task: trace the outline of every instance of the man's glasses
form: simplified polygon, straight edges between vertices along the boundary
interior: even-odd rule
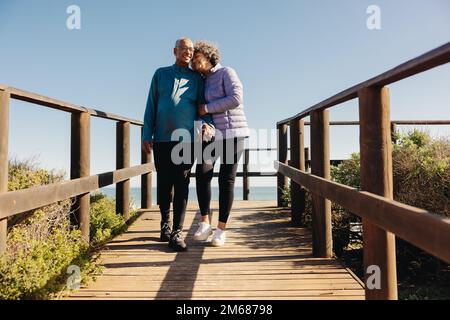
[[[194,52],[194,48],[193,47],[189,47],[177,46],[177,48],[183,51]]]

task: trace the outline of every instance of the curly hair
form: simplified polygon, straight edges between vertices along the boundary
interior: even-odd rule
[[[220,61],[220,53],[217,45],[207,41],[202,40],[200,41],[196,41],[195,45],[194,46],[194,54],[198,52],[202,53],[210,62],[213,67],[217,65]]]

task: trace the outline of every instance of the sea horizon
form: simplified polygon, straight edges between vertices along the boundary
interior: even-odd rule
[[[277,195],[276,186],[256,186],[250,188],[249,200],[277,200]],[[141,187],[130,187],[130,201],[133,208],[137,208],[140,207],[141,199]],[[105,187],[92,192],[93,194],[100,193],[104,193],[107,197],[112,199],[116,196],[115,192],[116,188],[114,187]],[[234,200],[243,200],[243,188],[244,187],[240,186],[235,187]],[[189,187],[189,201],[197,201],[195,186],[191,186],[193,187]],[[212,201],[218,201],[219,189],[218,187],[212,187]],[[152,203],[156,205],[156,187],[152,187]]]

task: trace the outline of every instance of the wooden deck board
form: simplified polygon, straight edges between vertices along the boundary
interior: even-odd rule
[[[147,211],[130,227],[128,231],[108,244],[102,252],[100,262],[105,268],[103,275],[94,282],[69,295],[65,299],[216,299],[220,300],[239,299],[259,300],[284,299],[364,299],[364,289],[360,282],[345,268],[333,259],[325,259],[313,258],[311,254],[311,234],[307,229],[290,227],[290,214],[275,207],[275,201],[236,201],[228,225],[226,246],[218,248],[211,246],[209,242],[194,242],[192,238],[200,218],[194,203],[188,207],[185,222],[185,234],[189,248],[188,252],[178,253],[172,252],[166,243],[159,243],[159,213],[156,208]],[[214,210],[213,227],[217,222],[217,210]],[[217,203],[213,203],[213,209],[217,207]]]

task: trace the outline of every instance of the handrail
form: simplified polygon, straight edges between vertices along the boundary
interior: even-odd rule
[[[275,161],[275,166],[278,166],[280,172],[300,184],[313,193],[320,194],[330,200],[346,208],[353,213],[363,218],[367,218],[380,227],[393,233],[405,240],[447,262],[450,263],[450,246],[442,246],[442,243],[450,243],[450,218],[443,217],[429,211],[404,204],[372,193],[361,191],[343,184],[328,180],[318,176],[303,172],[297,169],[277,161]],[[383,212],[389,212],[389,214],[379,214]]]
[[[450,219],[442,217],[424,210],[393,201],[392,145],[396,125],[450,125],[450,120],[390,120],[389,90],[386,85],[450,62],[450,42],[377,76],[341,92],[287,119],[277,122],[278,136],[278,161],[274,162],[278,173],[278,206],[283,206],[281,190],[288,184],[287,178],[291,178],[291,209],[292,223],[296,225],[305,211],[306,189],[310,191],[313,199],[312,218],[313,240],[313,256],[327,259],[332,256],[332,237],[331,200],[363,218],[364,238],[364,267],[377,266],[381,271],[380,289],[374,291],[366,285],[366,299],[397,299],[397,287],[395,249],[395,235],[450,263]],[[329,154],[329,134],[331,125],[359,125],[360,130],[361,178],[361,191],[331,181]],[[359,98],[359,121],[329,122],[329,108],[355,98]],[[305,172],[305,158],[303,154],[305,129],[306,124],[311,125],[311,175]],[[288,162],[288,128],[289,126],[291,162]],[[310,122],[303,121],[305,116],[310,116]]]
[[[89,241],[90,192],[104,186],[116,183],[116,212],[122,214],[126,222],[130,218],[129,211],[129,200],[130,178],[141,175],[141,208],[146,209],[151,207],[151,191],[152,179],[151,172],[155,169],[148,154],[141,152],[141,166],[130,167],[130,125],[140,125],[142,133],[143,122],[93,109],[69,103],[0,84],[0,126],[1,130],[0,151],[0,254],[6,250],[7,228],[7,218],[11,216],[32,210],[59,201],[75,197],[75,202],[72,207],[76,218],[73,222],[80,228],[84,240]],[[7,192],[9,113],[11,98],[71,113],[71,153],[70,176],[71,180],[44,186],[11,192]],[[116,121],[116,171],[90,176],[90,117],[97,117]]]
[[[356,98],[358,97],[358,91],[363,88],[372,87],[382,87],[417,74],[444,64],[450,62],[450,42],[445,44],[418,57],[410,60],[390,70],[372,78],[371,79],[360,83],[333,96],[303,111],[292,117],[277,122],[277,125],[288,124],[291,120],[303,118],[308,115],[313,111],[323,110]]]
[[[139,126],[143,126],[143,122],[139,120],[136,120],[105,112],[93,109],[86,107],[73,104],[58,100],[27,91],[4,85],[0,85],[0,90],[9,93],[13,99],[19,100],[55,109],[67,112],[74,113],[87,112],[92,116],[112,120],[126,122]]]
[[[113,171],[82,178],[63,181],[56,183],[19,190],[0,194],[0,219],[4,219],[21,213],[29,211],[83,194],[102,188],[106,186],[120,182],[136,176],[152,172],[154,169],[154,165],[150,163]]]

